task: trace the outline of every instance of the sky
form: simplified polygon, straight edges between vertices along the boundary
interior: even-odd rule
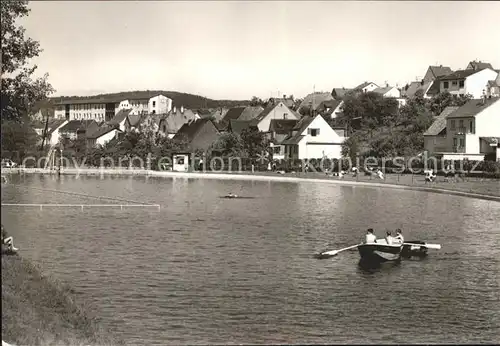
[[[33,62],[37,64],[39,76],[48,73],[50,82],[56,90],[54,96],[69,95],[87,96],[102,93],[138,90],[167,90],[191,93],[214,99],[249,99],[253,96],[264,98],[291,95],[303,97],[314,91],[330,91],[335,87],[354,87],[365,81],[401,86],[424,76],[429,65],[439,64],[462,70],[474,59],[490,62],[494,68],[500,68],[500,47],[498,39],[498,19],[500,15],[500,2],[434,2],[330,1],[326,2],[274,1],[31,1],[31,15],[18,21],[26,28],[26,35],[39,41],[43,51]]]

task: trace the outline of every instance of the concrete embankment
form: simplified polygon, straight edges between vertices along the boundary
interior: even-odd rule
[[[235,173],[225,172],[221,173],[213,172],[185,172],[157,171],[142,169],[124,169],[88,168],[84,169],[66,168],[61,171],[60,175],[111,175],[144,176],[187,178],[218,179],[239,180],[277,181],[286,182],[301,182],[306,181],[320,183],[339,184],[343,185],[384,188],[408,190],[437,193],[495,201],[500,202],[500,181],[494,180],[469,182],[465,182],[461,185],[453,186],[449,185],[443,188],[435,184],[415,184],[412,177],[410,183],[408,176],[397,180],[375,181],[362,181],[346,179],[340,179],[337,177],[328,177],[311,174],[289,175],[279,175],[270,172],[258,173],[253,174],[248,172]],[[22,174],[58,174],[56,171],[37,168],[21,168],[16,171]],[[482,193],[482,191],[487,191],[487,193]]]
[[[8,255],[2,254],[2,337],[3,341],[13,345],[116,345],[124,343],[113,338],[109,333],[101,328],[96,317],[90,315],[91,307],[87,305],[77,297],[73,290],[54,279],[44,275],[40,269],[30,261],[25,259],[18,255]]]

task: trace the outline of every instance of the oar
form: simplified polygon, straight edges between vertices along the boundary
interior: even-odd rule
[[[358,244],[337,250],[326,251],[319,254],[320,257],[330,257],[335,256],[339,253],[343,251],[349,250],[350,249],[355,248],[359,246],[359,244]]]
[[[425,247],[431,249],[437,249],[437,250],[441,249],[441,245],[439,244],[431,244],[425,243],[425,244],[407,243],[403,243],[403,245],[417,246],[421,247]]]

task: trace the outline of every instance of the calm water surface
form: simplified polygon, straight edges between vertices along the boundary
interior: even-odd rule
[[[127,209],[95,208],[82,210],[2,207],[2,222],[14,237],[24,256],[34,260],[59,279],[70,284],[93,305],[105,325],[132,344],[137,344],[340,343],[453,343],[500,342],[500,203],[435,194],[375,188],[339,186],[307,182],[293,183],[152,178],[45,177],[44,176],[13,177],[2,189],[2,203],[116,203],[108,200],[56,192],[52,190],[118,198],[144,203],[161,203],[161,209]],[[405,238],[443,244],[442,250],[429,250],[430,256],[423,260],[411,260],[369,272],[358,268],[358,252],[344,252],[334,259],[316,260],[313,254],[326,249],[337,249],[358,243],[369,226],[381,237],[387,229],[403,228]],[[218,198],[229,192],[257,198],[236,200]]]

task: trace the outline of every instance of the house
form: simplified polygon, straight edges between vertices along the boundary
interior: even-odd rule
[[[212,120],[208,118],[202,119],[197,119],[183,125],[175,135],[173,138],[175,140],[186,140],[189,150],[193,151],[197,150],[201,150],[206,151],[218,138],[219,132]]]
[[[303,114],[309,110],[315,113],[316,112],[318,111],[318,107],[320,106],[322,102],[327,101],[333,100],[333,96],[329,93],[321,92],[314,92],[314,93],[307,95],[304,99],[300,104],[298,108],[298,113]]]
[[[131,99],[121,100],[117,107],[116,112],[117,113],[122,109],[132,109],[132,114],[165,114],[169,112],[172,108],[172,100],[164,95],[160,93],[154,93],[147,91],[140,92],[133,92]]]
[[[282,102],[278,102],[277,104],[274,104],[267,107],[251,122],[260,129],[258,130],[264,132],[269,132],[270,124],[272,119],[290,119],[299,120],[301,116],[297,113],[288,107]]]
[[[378,85],[372,82],[364,82],[353,89],[353,91],[367,93],[365,92],[370,92],[374,90],[379,87]]]
[[[446,160],[454,159],[455,160],[467,159],[472,160],[483,160],[486,154],[496,154],[497,161],[500,157],[498,142],[500,135],[500,98],[485,98],[481,99],[472,99],[446,116],[446,139],[444,147],[435,150],[436,154]]]
[[[99,122],[111,120],[113,116],[117,113],[116,109],[117,101],[113,99],[97,98],[68,98],[55,103],[54,116],[59,119],[76,120],[94,120]]]
[[[299,120],[292,130],[290,134],[281,144],[285,146],[285,150],[284,157],[292,159],[304,159],[341,158],[341,146],[345,139],[342,134],[337,133],[324,119],[320,114],[315,116],[306,116]]]
[[[427,83],[432,82],[437,79],[441,77],[443,77],[453,73],[453,71],[450,67],[441,65],[437,66],[429,66],[423,79],[423,83]]]
[[[475,99],[480,99],[485,94],[488,81],[497,79],[498,72],[488,68],[480,70],[470,69],[464,70],[460,70],[446,76],[439,78],[440,84],[440,92],[448,91],[450,93],[454,95],[465,95],[470,94]]]
[[[430,89],[434,82],[435,81],[426,81],[422,80],[420,81],[416,81],[412,82],[405,87],[402,91],[402,96],[403,96],[410,99],[415,97],[417,94],[417,92],[421,93],[423,97],[427,99],[432,97],[428,94],[429,90]]]
[[[86,136],[86,142],[88,147],[103,146],[112,140],[118,137],[123,131],[119,129],[119,125],[103,125],[102,127],[98,128],[91,132]]]
[[[472,69],[473,70],[481,70],[487,68],[493,70],[494,70],[493,66],[489,63],[478,61],[475,60],[470,62],[469,63],[466,68],[466,70]]]
[[[283,95],[283,97],[273,98],[272,96],[268,101],[268,105],[275,104],[281,102],[287,106],[288,108],[293,109],[295,102],[293,95],[291,95],[287,97],[287,95]]]
[[[393,87],[386,85],[388,86],[383,87],[379,87],[371,91],[381,95],[384,97],[396,98],[400,98],[401,97],[401,93],[399,89],[395,87]]]
[[[436,117],[435,117],[434,121],[424,134],[424,149],[432,155],[436,152],[445,151],[446,149],[446,128],[447,116],[458,109],[459,107],[448,106]]]
[[[285,158],[285,147],[281,144],[290,133],[297,123],[299,121],[295,119],[272,119],[270,123],[269,130],[269,134],[270,144],[273,156],[273,159],[278,159],[280,160]]]
[[[148,115],[130,114],[126,117],[124,126],[125,128],[125,132],[132,131],[138,131],[142,122],[147,116]]]
[[[39,121],[34,124],[33,128],[37,134],[41,137],[43,141],[43,134],[47,125],[46,139],[46,144],[50,146],[56,145],[60,140],[60,134],[59,130],[69,122],[64,118],[62,119],[53,119],[49,120],[48,124],[46,124],[46,121]]]
[[[211,118],[213,118],[217,123],[221,122],[229,110],[228,108],[218,108],[214,110],[211,110]]]
[[[182,105],[180,108],[174,107],[166,116],[161,118],[158,125],[159,127],[159,132],[163,135],[168,136],[168,138],[173,138],[175,135],[183,125],[192,121],[199,119],[199,115],[189,109],[185,109]]]
[[[333,88],[331,95],[335,100],[342,100],[346,95],[347,94],[352,91],[352,89],[340,88]]]
[[[486,96],[489,97],[500,97],[500,73],[499,73],[496,80],[492,80],[488,81],[486,91]]]
[[[254,124],[252,120],[230,120],[230,122],[227,128],[227,132],[233,133],[238,135],[242,135],[241,134],[243,130],[247,130],[253,128],[257,130],[258,132],[258,126]]]
[[[259,106],[248,106],[246,107],[236,107],[230,108],[223,118],[219,123],[220,123],[221,128],[226,128],[229,124],[230,120],[252,120],[256,118],[264,109],[263,107]]]
[[[132,113],[133,109],[129,108],[130,109],[121,109],[107,124],[111,126],[118,126],[119,130],[123,132],[126,130],[126,124],[128,116]]]
[[[59,130],[61,140],[63,138],[72,140],[80,138],[86,138],[86,136],[99,128],[99,126],[97,122],[93,120],[70,120],[63,126]]]
[[[332,99],[334,100],[324,101],[318,108],[318,113],[333,119],[338,117],[338,116],[342,114],[342,107],[344,103],[344,101],[339,99]]]
[[[121,109],[132,109],[132,114],[154,114],[167,113],[172,107],[172,100],[164,95],[147,91],[130,93],[132,98],[119,99],[112,97],[105,96],[101,97],[75,97],[62,99],[54,103],[54,114],[56,118],[65,118],[68,120],[94,120],[98,122],[107,121],[111,120]]]

